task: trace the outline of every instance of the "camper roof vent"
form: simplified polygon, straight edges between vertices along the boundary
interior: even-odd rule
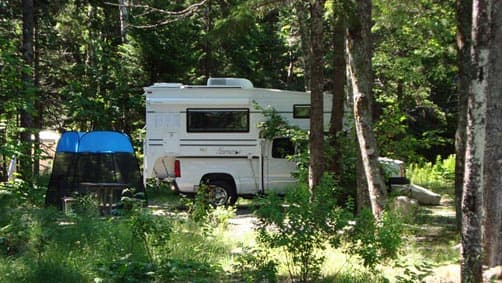
[[[153,87],[172,88],[181,88],[183,85],[180,83],[168,83],[162,82],[160,83],[154,83]]]
[[[253,88],[253,86],[252,82],[246,79],[242,78],[209,78],[207,84],[209,86],[229,86],[234,87],[249,88]]]

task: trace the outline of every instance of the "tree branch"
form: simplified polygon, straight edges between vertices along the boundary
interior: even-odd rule
[[[117,6],[115,7],[123,8],[124,7],[132,10],[139,10],[140,12],[139,16],[143,16],[154,13],[162,14],[167,16],[167,19],[156,23],[143,25],[135,25],[129,24],[129,27],[137,28],[142,29],[153,28],[165,25],[186,17],[193,15],[199,8],[206,4],[207,0],[203,0],[193,4],[182,10],[178,11],[170,11],[163,9],[158,8],[147,5],[133,4],[120,4],[108,2],[105,2],[106,5]]]

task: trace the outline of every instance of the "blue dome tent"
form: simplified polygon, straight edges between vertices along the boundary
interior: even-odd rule
[[[81,132],[71,131],[62,134],[57,146],[51,175],[46,196],[46,204],[63,208],[63,198],[87,193],[89,184],[106,184],[110,186],[115,185],[135,189],[135,193],[139,193],[144,196],[145,191],[137,160],[134,154],[134,150],[128,136],[120,132],[108,131]]]

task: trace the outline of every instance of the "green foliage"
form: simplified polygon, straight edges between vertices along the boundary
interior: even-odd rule
[[[306,181],[308,177],[308,172],[310,156],[308,149],[308,140],[309,142],[308,132],[297,127],[289,125],[274,108],[264,108],[254,102],[254,108],[262,111],[266,120],[258,124],[257,127],[260,131],[260,137],[270,140],[277,137],[288,137],[295,145],[295,154],[287,157],[296,163],[296,172],[294,172],[295,176],[298,180]]]
[[[257,125],[257,128],[260,129],[260,137],[266,139],[270,140],[276,137],[280,137],[285,135],[289,131],[291,127],[280,115],[275,109],[271,107],[267,108],[264,108],[255,102],[253,102],[253,107],[257,110],[261,111],[266,119],[262,122]]]
[[[139,208],[135,208],[129,217],[128,224],[132,233],[131,246],[138,240],[142,243],[146,251],[151,262],[159,264],[163,261],[165,256],[169,253],[169,248],[164,244],[169,241],[172,230],[171,224],[167,221],[154,216],[143,209]]]
[[[16,199],[19,205],[26,207],[41,206],[43,202],[43,198],[45,193],[47,189],[46,187],[37,183],[28,182],[22,179],[18,178],[14,178],[13,180],[6,182],[0,182],[0,190],[4,191],[7,194],[12,194]]]
[[[452,188],[454,182],[455,176],[455,155],[451,155],[447,158],[443,159],[438,155],[435,162],[412,163],[408,165],[407,172],[408,178],[414,183],[435,190],[443,190],[448,188]]]
[[[38,132],[38,127],[65,130],[115,129],[130,134],[136,147],[139,148],[144,120],[144,99],[141,88],[158,81],[193,83],[204,83],[209,76],[232,76],[249,78],[256,86],[292,89],[303,89],[304,58],[299,27],[306,22],[299,22],[295,3],[264,5],[258,1],[209,1],[192,16],[180,18],[163,25],[154,25],[166,21],[166,13],[146,11],[139,7],[129,7],[129,25],[125,43],[121,40],[118,7],[98,1],[42,1],[35,4],[36,23],[35,66],[24,66],[20,50],[22,35],[20,9],[14,0],[2,3],[5,19],[0,25],[0,128],[5,127],[5,132],[0,134],[0,159],[4,168],[7,160],[23,151],[17,140],[21,131]],[[451,140],[455,119],[455,23],[453,2],[415,1],[374,1],[374,15],[375,53],[373,58],[376,80],[374,92],[377,102],[375,114],[380,117],[376,127],[379,145],[386,156],[415,161],[424,156],[431,161],[439,152],[443,155]],[[142,4],[168,11],[181,11],[189,5],[189,1],[163,1],[144,0]],[[338,10],[345,11],[352,9],[351,4],[340,1],[329,1],[326,28]],[[40,124],[23,130],[16,118],[21,110],[30,112]],[[20,74],[31,68],[36,75],[35,87],[24,93]],[[156,28],[134,28],[153,24]],[[332,57],[327,47],[326,62]],[[36,100],[44,102],[37,106]],[[331,68],[327,62],[326,71]]]
[[[319,279],[320,273],[320,267],[324,261],[324,256],[318,251],[325,249],[328,242],[333,248],[342,247],[350,254],[361,258],[363,265],[373,270],[376,265],[388,259],[396,258],[401,245],[404,228],[402,219],[390,211],[386,211],[381,220],[377,222],[370,210],[365,210],[355,217],[352,215],[353,203],[349,200],[344,209],[337,205],[337,186],[332,177],[325,176],[316,191],[316,196],[313,201],[306,185],[301,185],[287,192],[283,201],[275,195],[267,196],[256,213],[260,221],[258,228],[260,242],[271,248],[279,248],[287,254],[287,265],[291,278],[303,282]]]
[[[222,231],[214,227],[224,227],[230,217],[235,214],[235,210],[211,210],[207,217],[208,224],[201,225],[189,219],[182,220],[175,217],[155,216],[139,203],[121,217],[98,218],[98,210],[94,199],[85,197],[77,198],[73,204],[71,213],[65,214],[57,210],[36,208],[30,203],[40,203],[19,196],[12,186],[3,186],[0,195],[0,210],[4,211],[0,228],[0,261],[3,265],[0,269],[0,282],[89,282],[93,281],[114,282],[178,282],[182,281],[209,282],[217,281],[224,276],[218,259],[228,253],[226,245],[222,239]],[[43,199],[40,195],[36,197]]]
[[[155,267],[152,263],[140,261],[135,260],[132,256],[132,254],[126,254],[126,255],[117,259],[112,261],[109,265],[110,266],[102,267],[99,270],[102,275],[113,282],[149,282],[155,280]]]
[[[74,201],[71,205],[70,210],[69,208],[69,213],[84,217],[95,217],[99,216],[98,203],[95,197],[89,194],[86,195],[80,196],[76,196]]]
[[[56,282],[60,283],[71,282],[85,282],[90,279],[85,277],[87,276],[80,273],[75,263],[71,263],[67,261],[61,261],[60,258],[55,259],[51,258],[45,258],[37,262],[33,262],[29,263],[27,267],[31,270],[26,276],[18,279],[24,282]]]
[[[0,255],[9,256],[14,256],[21,252],[25,251],[26,243],[29,239],[28,226],[29,222],[19,217],[23,217],[23,215],[17,211],[14,210],[10,210],[11,222],[7,224],[3,224],[0,228]],[[14,219],[21,220],[23,221],[14,221]]]
[[[336,147],[329,144],[325,144],[326,152],[326,156],[331,156],[341,153],[342,158],[341,162],[342,172],[340,176],[336,176],[339,180],[339,185],[345,189],[339,191],[338,198],[339,204],[345,204],[352,199],[356,199],[356,167],[358,150],[355,137],[355,133],[347,133],[349,134],[337,136],[338,141]]]
[[[380,251],[380,260],[396,258],[401,247],[403,242],[404,228],[404,224],[403,220],[401,216],[395,212],[391,210],[384,211],[384,214],[378,224],[376,233],[378,246]]]
[[[191,218],[196,222],[201,222],[207,218],[209,214],[212,207],[210,200],[210,187],[206,184],[202,183],[199,187],[195,196],[195,199],[187,204]]]
[[[16,195],[10,190],[0,187],[0,227],[6,224],[10,221],[11,217],[8,213],[16,207],[17,207],[18,203],[18,199]]]
[[[2,272],[0,278],[1,282],[66,282],[71,279],[81,282],[89,282],[95,280],[107,282],[149,282],[153,281],[168,282],[192,281],[197,282],[213,282],[219,280],[223,273],[218,260],[226,251],[219,234],[208,234],[206,230],[190,221],[186,222],[152,215],[146,210],[133,211],[130,216],[123,218],[100,219],[90,215],[80,214],[73,214],[66,216],[57,211],[36,209],[20,213],[11,224],[0,229],[0,262],[8,265],[3,270],[17,270],[17,272]],[[50,274],[58,271],[57,275]]]
[[[55,215],[53,210],[40,211],[34,207],[42,205],[44,187],[34,184],[29,184],[20,179],[16,179],[8,182],[0,182],[0,254],[12,256],[22,252],[27,249],[27,243],[35,237],[36,241],[31,241],[34,249],[41,249],[45,240],[37,241],[41,236],[45,237],[46,234],[41,235],[40,227],[48,222],[47,218]],[[40,234],[40,237],[32,236]]]
[[[277,197],[272,195],[264,199],[260,209],[256,213],[260,221],[258,228],[260,242],[271,248],[282,248],[288,255],[288,267],[291,278],[304,282],[319,279],[320,275],[320,267],[324,259],[317,251],[323,248],[327,239],[346,222],[347,215],[340,208],[336,207],[335,192],[337,188],[330,178],[326,177],[316,191],[316,196],[312,201],[307,185],[301,185],[288,191],[283,202]]]
[[[338,190],[338,185],[333,176],[325,176],[313,197],[306,184],[307,180],[309,157],[306,143],[303,147],[297,145],[297,153],[291,158],[295,160],[300,173],[296,176],[300,185],[288,191],[283,202],[274,196],[268,196],[257,213],[261,223],[259,227],[259,240],[272,248],[283,248],[288,254],[288,265],[290,276],[303,282],[318,279],[320,272],[319,267],[325,259],[315,252],[323,247],[327,240],[333,246],[338,248],[343,238],[349,247],[348,252],[361,257],[365,266],[372,268],[386,258],[395,258],[401,244],[402,226],[402,221],[387,211],[379,223],[376,223],[370,211],[357,216],[355,221],[348,221],[353,219],[351,212],[355,210],[350,197],[346,191]],[[267,120],[260,125],[262,137],[269,139],[279,136],[287,136],[296,141],[308,140],[306,133],[297,129],[291,129],[278,113],[273,109],[262,109]],[[349,150],[343,161],[351,160],[355,165],[355,153]],[[346,205],[344,209],[338,206],[342,198]],[[268,230],[271,226],[278,230],[273,233]],[[344,166],[344,171],[354,167],[350,166]],[[345,177],[343,182],[348,183],[350,178]]]
[[[378,144],[383,155],[417,163],[421,157],[431,160],[438,154],[444,154],[456,127],[456,107],[455,88],[456,64],[454,3],[450,1],[439,2],[428,0],[418,1],[374,1],[374,25],[372,29],[375,40],[373,63],[376,83],[373,90],[376,98],[379,118],[376,125]]]
[[[398,263],[396,267],[404,268],[402,275],[396,276],[397,282],[401,283],[405,283],[424,282],[425,278],[433,273],[433,266],[430,262],[424,261],[424,262],[416,264],[412,267]]]
[[[375,222],[371,213],[355,217],[351,214],[354,204],[350,199],[345,210],[336,206],[337,186],[333,178],[325,177],[312,206],[306,185],[288,193],[283,200],[277,196],[269,196],[261,201],[258,216],[266,218],[263,223],[271,223],[263,230],[267,235],[261,238],[270,240],[250,249],[245,248],[242,254],[230,253],[233,243],[224,232],[225,224],[236,211],[222,208],[209,211],[205,220],[196,222],[184,213],[157,216],[141,206],[119,217],[99,218],[90,213],[64,215],[59,211],[25,207],[21,209],[9,206],[8,224],[0,226],[0,281],[5,282],[88,282],[96,281],[107,282],[212,282],[228,281],[251,282],[276,282],[282,280],[282,257],[286,257],[293,279],[316,279],[320,282],[386,282],[381,275],[375,273],[376,269],[365,269],[363,265],[378,267],[380,263],[388,264],[387,258],[392,258],[398,253],[403,237],[401,220],[394,215],[386,213],[380,222]],[[347,251],[355,257],[348,262],[338,264],[336,273],[321,275],[319,267],[324,263],[327,248],[331,251],[333,247],[341,247],[336,252]],[[419,263],[407,262],[393,267],[402,270],[398,276],[402,283],[425,277],[431,268]],[[355,258],[361,258],[363,264],[351,266]],[[449,242],[444,251],[450,251],[454,242]]]
[[[377,264],[382,262],[387,259],[391,259],[396,257],[401,246],[404,229],[403,221],[392,211],[385,211],[380,221],[376,221],[370,210],[365,209],[352,221],[342,230],[344,240],[349,244],[344,248],[351,254],[360,256],[365,267],[374,268]]]
[[[17,1],[8,1],[0,3],[4,18],[0,22],[0,172],[0,181],[5,181],[4,171],[13,155],[20,158],[27,147],[18,141],[20,132],[38,130],[21,128],[17,118],[21,110],[31,112],[43,128],[84,130],[97,129],[121,130],[131,135],[136,148],[140,147],[144,123],[144,100],[141,87],[159,81],[203,83],[208,76],[233,76],[249,78],[256,86],[303,89],[303,55],[297,18],[293,3],[261,6],[255,14],[257,1],[210,1],[194,15],[151,29],[137,29],[133,25],[147,25],[165,20],[163,13],[146,13],[130,8],[127,42],[121,41],[117,7],[98,1],[36,1],[36,61],[34,66],[25,66],[19,48],[22,44],[21,11]],[[201,197],[193,204],[190,217],[157,217],[139,208],[128,215],[104,220],[96,218],[96,208],[91,199],[79,199],[73,209],[76,213],[68,215],[42,210],[45,188],[35,180],[16,180],[10,183],[0,183],[0,282],[92,282],[95,278],[105,281],[220,281],[224,276],[219,261],[229,246],[219,233],[236,210],[210,207]],[[374,56],[376,112],[380,118],[376,125],[378,142],[383,154],[408,161],[433,160],[437,153],[443,153],[445,144],[450,144],[455,121],[455,86],[454,9],[452,1],[374,1],[374,26],[375,52]],[[388,215],[378,224],[371,217],[357,218],[355,224],[347,225],[352,218],[350,203],[345,211],[333,205],[340,201],[340,190],[320,192],[311,204],[305,184],[298,189],[286,196],[285,204],[271,195],[261,210],[270,225],[277,225],[284,235],[276,235],[270,230],[269,244],[287,250],[296,266],[291,268],[297,278],[315,279],[322,256],[315,254],[327,241],[338,247],[345,235],[356,233],[354,239],[346,242],[371,267],[383,256],[390,257],[396,254],[401,227]],[[306,180],[308,166],[307,133],[288,127],[272,109],[262,138],[291,137],[299,149],[293,159],[299,165],[299,180]],[[414,183],[434,188],[450,186],[453,181],[453,157],[446,160],[411,165],[408,171]],[[249,281],[274,278],[276,265],[251,251],[248,258],[242,258],[243,278]],[[344,172],[340,183],[344,188],[353,183],[355,162],[354,145],[348,142],[343,144]],[[187,1],[146,0],[142,4],[177,12],[187,6]],[[37,85],[23,92],[21,76],[32,67],[36,73]],[[411,270],[402,281],[422,278]],[[339,1],[333,1],[334,10],[353,7],[339,7]],[[38,106],[33,103],[38,99],[44,103]]]
[[[237,261],[233,267],[236,278],[243,282],[278,282],[277,273],[277,264],[271,257],[269,251],[258,248],[254,248],[250,250],[244,250],[242,254],[237,257]]]
[[[219,281],[219,275],[224,272],[216,262],[208,260],[204,261],[198,261],[190,259],[174,259],[167,264],[164,268],[168,268],[167,270],[169,271],[168,276],[164,276],[164,280],[168,282],[182,282],[186,281],[195,282],[214,282]]]
[[[190,219],[199,225],[203,232],[208,236],[214,235],[224,231],[227,228],[228,222],[236,213],[236,208],[233,206],[216,206],[211,203],[211,188],[206,184],[201,184],[193,200],[187,200],[186,203]]]
[[[212,208],[206,219],[206,223],[205,224],[210,226],[211,227],[216,228],[222,230],[226,229],[228,227],[228,223],[236,214],[236,208],[232,206],[227,207],[223,206],[217,206],[219,207]]]

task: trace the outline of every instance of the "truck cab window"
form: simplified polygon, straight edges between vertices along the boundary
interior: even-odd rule
[[[294,105],[293,106],[293,117],[296,119],[306,119],[310,118],[310,111],[311,107],[310,104],[296,104]]]
[[[286,158],[286,157],[294,154],[295,152],[295,147],[293,142],[288,138],[277,138],[273,140],[272,147],[272,157],[275,158]]]

